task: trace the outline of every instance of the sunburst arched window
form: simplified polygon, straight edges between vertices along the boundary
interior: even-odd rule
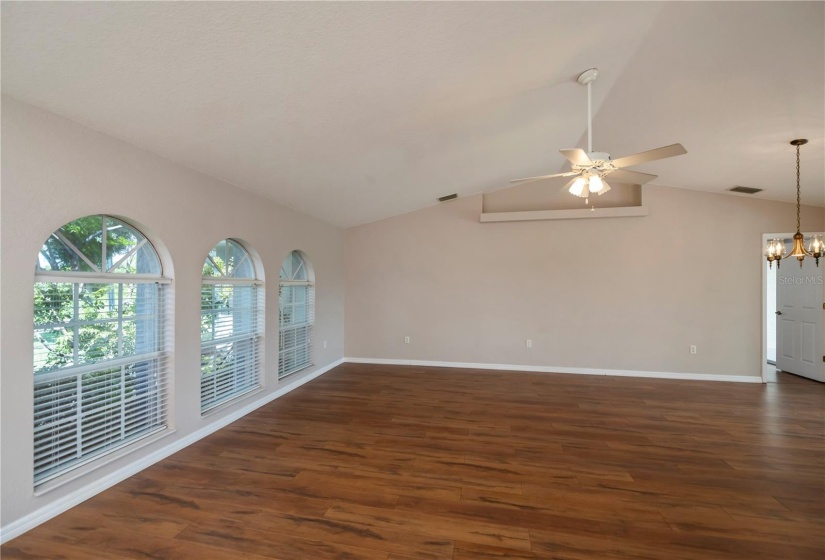
[[[34,291],[34,481],[39,485],[83,464],[167,427],[168,365],[171,351],[166,337],[165,286],[160,259],[152,245],[137,229],[118,219],[96,214],[75,220],[55,231],[45,242],[38,255]]]
[[[218,243],[208,254],[203,266],[201,306],[201,411],[205,412],[260,387],[261,381],[263,337],[263,285],[258,276],[250,254],[238,241],[227,239]]]
[[[292,251],[283,262],[280,272],[279,299],[279,324],[280,328],[279,345],[279,379],[312,365],[312,333],[314,322],[314,283],[308,264],[300,252]]]

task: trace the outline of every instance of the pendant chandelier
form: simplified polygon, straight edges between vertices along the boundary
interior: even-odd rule
[[[821,235],[817,234],[812,236],[807,251],[804,245],[804,236],[800,231],[801,227],[800,220],[800,147],[809,141],[805,139],[795,139],[789,143],[796,147],[796,180],[797,202],[797,227],[796,232],[793,236],[793,247],[789,253],[785,254],[784,239],[772,239],[767,242],[765,254],[770,268],[775,260],[780,267],[781,260],[791,257],[796,257],[801,269],[805,256],[813,257],[818,267],[819,259],[825,251],[825,244]]]

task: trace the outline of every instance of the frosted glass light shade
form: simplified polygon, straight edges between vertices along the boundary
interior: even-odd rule
[[[583,196],[583,191],[586,184],[587,180],[581,177],[578,177],[569,188],[569,192],[574,195],[579,197]]]

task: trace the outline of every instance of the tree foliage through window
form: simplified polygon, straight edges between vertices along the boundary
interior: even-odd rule
[[[204,262],[201,298],[201,411],[205,412],[260,386],[261,354],[263,326],[262,307],[263,290],[256,278],[254,265],[249,254],[239,242],[227,239],[218,243],[210,252]]]
[[[164,426],[165,418],[162,386],[164,382],[163,292],[160,262],[151,244],[135,229],[121,221],[107,216],[88,216],[66,224],[49,236],[38,255],[34,299],[35,478],[39,483],[87,459]]]

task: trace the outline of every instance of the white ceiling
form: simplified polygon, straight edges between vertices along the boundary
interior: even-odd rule
[[[154,2],[2,2],[2,92],[67,117],[339,226],[352,226],[434,204],[437,197],[455,192],[464,195],[503,188],[510,178],[557,172],[565,164],[557,149],[584,146],[586,91],[574,81],[582,70],[598,66],[602,73],[594,88],[594,148],[619,156],[680,141],[690,154],[635,168],[659,175],[658,184],[717,192],[739,185],[765,188],[758,197],[789,201],[795,200],[793,137],[810,138],[802,156],[803,202],[825,207],[825,2],[756,2],[312,3]]]

